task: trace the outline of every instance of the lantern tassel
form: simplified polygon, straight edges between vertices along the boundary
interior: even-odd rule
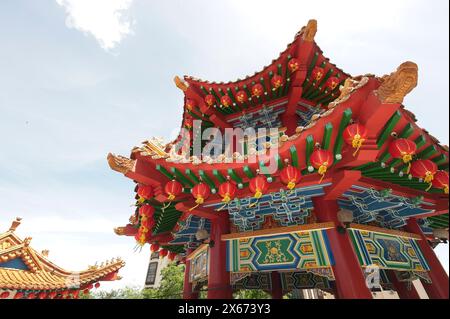
[[[444,193],[445,194],[449,194],[449,186],[448,185],[444,185],[443,189]]]
[[[226,207],[231,200],[230,195],[229,197],[229,193],[226,193],[222,201],[223,202],[225,203],[219,208],[215,210],[217,211],[220,211]]]
[[[168,197],[169,202],[167,203],[169,204],[167,204],[162,207],[162,208],[163,213],[165,209],[169,207],[172,203],[172,202],[175,198],[176,196],[174,194],[170,193]]]
[[[195,200],[196,205],[190,208],[189,211],[191,211],[195,209],[201,205],[202,203],[203,205],[204,200],[200,195],[196,200],[196,202]]]
[[[406,173],[409,174],[411,165],[412,157],[412,155],[410,154],[403,154],[402,157],[403,162],[408,165]]]
[[[321,165],[318,170],[318,172],[321,176],[320,181],[319,179],[319,184],[323,182],[322,181],[325,176],[325,174],[327,170],[327,166],[325,165]]]
[[[354,158],[360,149],[364,141],[359,134],[356,134],[353,139],[352,142],[352,147],[357,149],[355,151],[353,154],[353,156]]]
[[[432,186],[432,182],[434,177],[432,173],[428,171],[427,170],[424,180],[425,183],[428,183],[428,186],[425,191],[426,191],[430,190]]]
[[[261,191],[258,189],[255,193],[253,197],[257,200],[255,201],[249,205],[249,209],[251,207],[257,206],[255,205],[257,204],[259,200],[262,196],[263,195]]]

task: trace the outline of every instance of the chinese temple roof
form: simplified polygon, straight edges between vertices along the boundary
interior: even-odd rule
[[[30,247],[31,237],[28,237],[23,240],[18,237],[15,233],[16,228],[20,225],[21,219],[17,218],[5,233],[0,234],[0,290],[3,297],[28,298],[66,298],[72,296],[72,298],[77,298],[80,291],[86,292],[94,287],[94,283],[97,287],[99,281],[111,281],[120,279],[118,272],[125,264],[122,260],[118,258],[101,264],[101,265],[90,266],[85,270],[77,272],[67,271],[51,262],[47,257],[48,251],[39,252]]]
[[[422,229],[430,235],[433,228],[448,228],[448,197],[443,188],[433,187],[408,172],[408,164],[390,154],[389,147],[396,139],[409,139],[417,147],[413,160],[430,160],[439,170],[448,172],[448,146],[442,144],[426,130],[417,125],[415,115],[403,106],[405,96],[417,86],[418,68],[414,62],[404,62],[391,74],[378,77],[371,74],[351,76],[330,63],[314,41],[317,24],[313,19],[295,36],[294,40],[272,63],[253,75],[233,82],[222,83],[210,82],[186,76],[182,79],[175,77],[175,83],[184,93],[183,128],[195,135],[212,126],[221,129],[254,127],[279,128],[277,155],[270,155],[270,140],[257,150],[248,145],[242,153],[233,153],[231,158],[223,154],[214,158],[207,156],[200,158],[174,152],[173,146],[181,142],[182,137],[168,144],[153,138],[132,149],[130,158],[108,154],[109,167],[142,185],[151,185],[154,189],[154,198],[144,201],[155,209],[154,216],[155,223],[149,241],[167,244],[168,249],[179,252],[185,247],[196,243],[195,232],[199,229],[209,230],[208,209],[224,206],[217,190],[228,179],[240,187],[237,193],[238,204],[230,203],[227,208],[235,226],[253,230],[262,225],[263,206],[285,212],[273,218],[284,224],[282,215],[286,213],[290,222],[302,223],[308,220],[311,198],[318,195],[336,196],[341,205],[351,209],[360,223],[374,223],[391,228],[402,228],[407,218],[413,217],[421,220]],[[301,170],[301,179],[294,193],[302,199],[297,211],[289,211],[275,203],[286,196],[281,190],[285,187],[279,176],[285,162]],[[261,198],[258,212],[248,204],[252,194],[248,191],[249,182],[260,173],[271,179],[267,195]],[[353,123],[362,123],[371,132],[357,153],[345,142],[343,132]],[[312,153],[318,148],[329,151],[333,160],[323,181],[311,161]],[[188,210],[194,205],[191,190],[201,183],[205,183],[212,193],[198,210]],[[182,185],[183,192],[172,205],[168,205],[163,185],[174,179]],[[129,224],[117,232],[122,235],[136,235],[140,224],[137,209]],[[270,159],[277,161],[278,171],[272,174],[265,173],[265,166]],[[192,119],[202,119],[200,131],[194,132]],[[250,162],[251,155],[260,155],[260,161]],[[252,92],[256,84],[263,88],[261,92]],[[279,77],[277,83],[272,81],[275,76]],[[245,97],[239,101],[238,94]]]

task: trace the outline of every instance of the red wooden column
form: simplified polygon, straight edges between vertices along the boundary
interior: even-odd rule
[[[271,278],[272,288],[271,293],[272,299],[283,299],[283,294],[281,282],[281,275],[276,271],[272,271],[271,274]]]
[[[184,279],[183,292],[183,299],[198,299],[198,292],[194,292],[193,289],[192,284],[189,280],[190,264],[192,263],[188,260],[186,260],[185,267]],[[192,251],[192,249],[188,249],[187,251],[187,255],[189,255]]]
[[[209,248],[209,264],[208,287],[208,299],[232,299],[232,289],[230,285],[230,275],[226,268],[226,242],[221,240],[221,236],[229,233],[229,217],[227,212],[217,213],[217,218],[212,222],[210,239],[214,242],[214,246]]]
[[[423,282],[422,283],[430,299],[449,299],[449,278],[443,267],[432,248],[428,243],[427,238],[426,238],[417,222],[417,220],[413,218],[409,218],[405,227],[408,232],[414,233],[420,236],[422,239],[417,241],[418,245],[420,248],[424,257],[430,268],[428,273],[433,283],[430,284]]]
[[[372,295],[366,284],[364,275],[352,245],[351,241],[347,232],[340,234],[335,227],[327,230],[328,237],[331,250],[334,257],[335,264],[333,268],[336,281],[337,298],[341,299],[371,299]],[[313,198],[314,207],[314,211],[319,222],[334,222],[338,225],[337,213],[340,209],[336,200],[326,200],[322,197]]]
[[[412,282],[409,288],[406,282],[402,282],[398,280],[394,272],[395,271],[389,270],[387,272],[390,280],[394,286],[395,290],[399,296],[400,299],[420,299],[420,297]]]

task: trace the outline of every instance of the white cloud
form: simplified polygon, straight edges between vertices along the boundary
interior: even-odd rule
[[[134,22],[127,14],[133,0],[55,0],[59,5],[65,8],[67,14],[66,23],[67,27],[76,29],[84,33],[94,36],[102,48],[108,51],[117,46],[128,34],[132,33],[131,27]]]

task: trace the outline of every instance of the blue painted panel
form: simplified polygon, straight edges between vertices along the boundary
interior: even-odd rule
[[[14,258],[16,259],[9,260],[5,262],[0,262],[0,268],[9,268],[23,270],[29,270],[28,266],[25,264],[21,258]]]

